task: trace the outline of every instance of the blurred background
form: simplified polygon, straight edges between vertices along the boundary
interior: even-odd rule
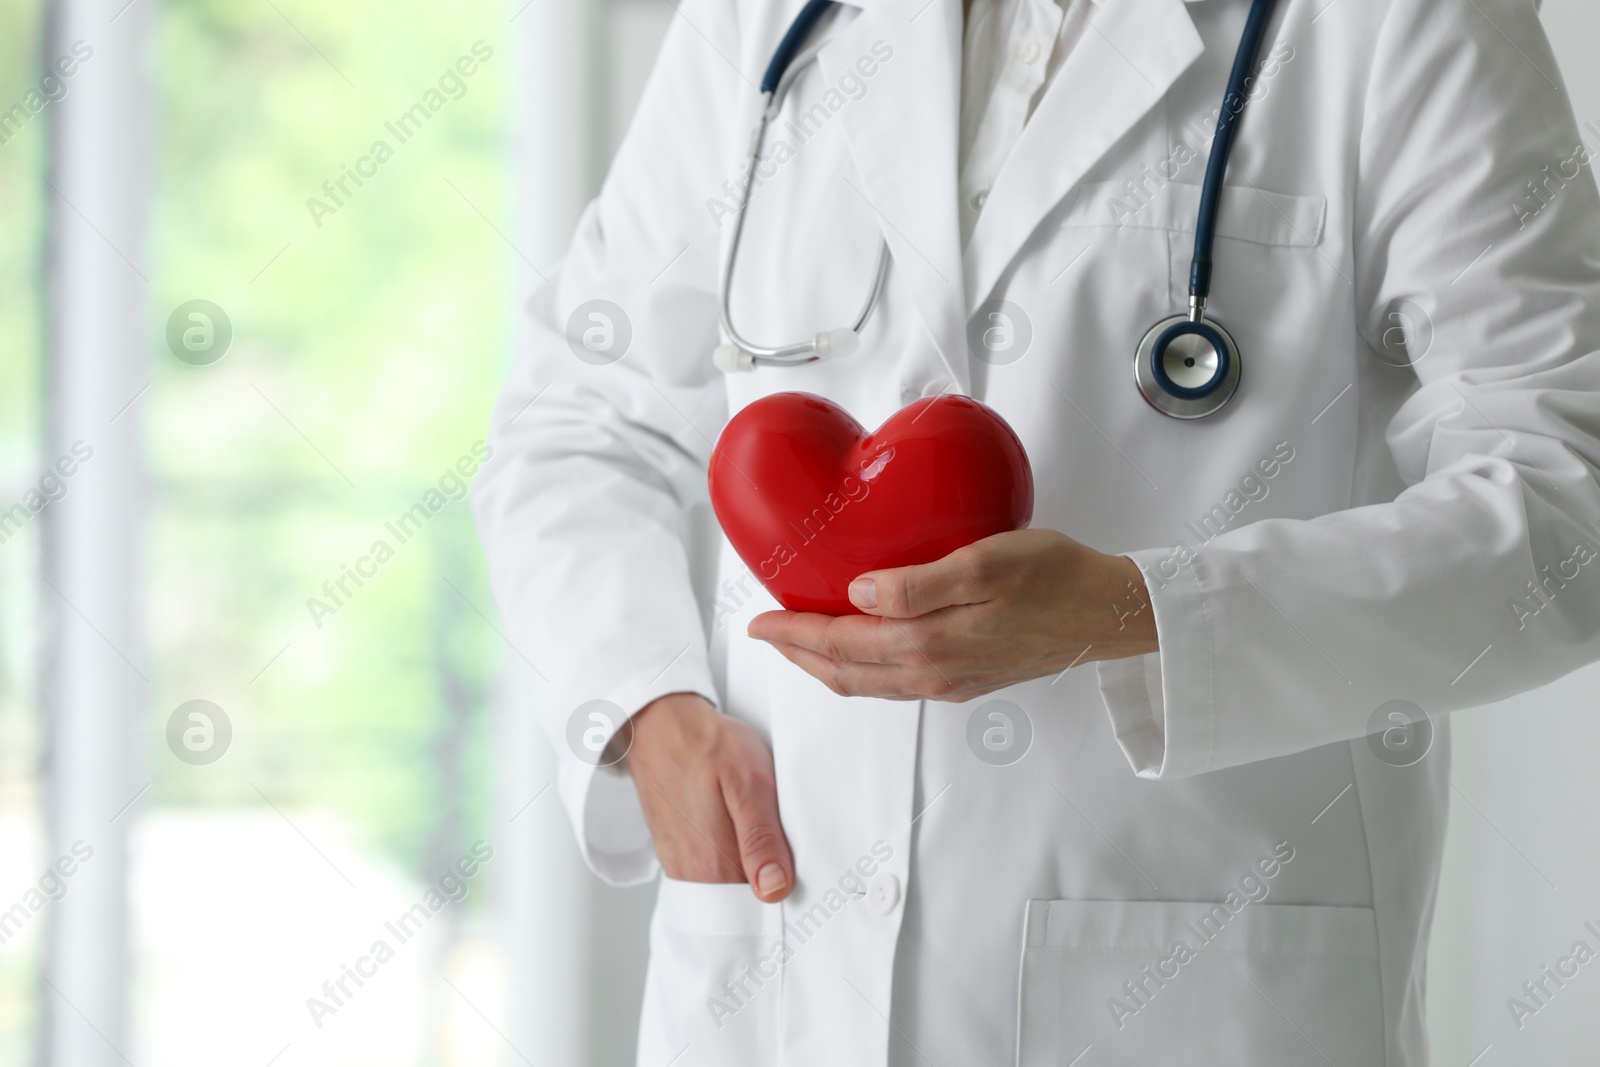
[[[547,745],[527,721],[463,495],[481,458],[489,405],[520,337],[519,304],[555,262],[625,127],[673,9],[670,0],[458,0],[454,3],[280,0],[0,0],[0,1064],[335,1067],[630,1062],[653,888],[608,890],[583,871],[553,790]],[[1519,1029],[1505,1002],[1600,923],[1598,671],[1588,670],[1502,707],[1457,716],[1452,831],[1429,971],[1436,1064],[1588,1064],[1600,1042],[1600,963],[1585,969]],[[1600,13],[1591,0],[1546,0],[1544,10],[1590,149],[1600,153]]]

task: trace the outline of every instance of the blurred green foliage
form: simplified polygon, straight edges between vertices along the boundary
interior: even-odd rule
[[[42,310],[39,277],[43,223],[42,178],[46,147],[45,124],[35,118],[0,145],[0,500],[10,504],[38,476],[42,406]],[[8,848],[14,848],[39,821],[37,802],[39,723],[34,711],[34,668],[37,555],[36,530],[10,538],[0,549],[0,820]],[[28,1063],[37,1011],[38,939],[18,938],[0,950],[0,1063]],[[42,1],[6,0],[0,3],[0,111],[7,111],[38,83]]]
[[[37,454],[39,415],[41,317],[38,275],[42,221],[40,194],[45,145],[43,124],[34,121],[0,146],[0,461],[9,480],[30,466]],[[42,3],[38,0],[8,0],[0,5],[0,112],[19,102],[39,78],[38,44]]]
[[[451,499],[403,546],[383,525],[415,504],[481,440],[507,351],[517,294],[509,219],[513,193],[509,146],[515,66],[505,5],[476,0],[455,3],[166,0],[154,9],[155,156],[147,257],[151,387],[139,402],[152,492],[144,536],[146,651],[153,669],[147,753],[151,805],[261,808],[263,794],[285,813],[314,808],[338,813],[368,845],[426,880],[488,830],[490,764],[486,696],[500,644],[466,500]],[[41,263],[49,108],[0,149],[0,485],[10,497],[38,475],[44,376]],[[37,525],[0,549],[0,817],[38,821],[38,713],[34,693]],[[26,1062],[36,1019],[37,940],[0,953],[0,1063]],[[42,0],[0,2],[0,109],[38,83],[42,53]],[[166,751],[165,725],[174,707],[196,697],[219,703],[233,720],[233,746],[218,763],[191,767]],[[194,298],[215,301],[232,320],[233,344],[219,363],[192,367],[166,350],[165,327],[173,308]],[[306,603],[384,537],[397,553],[318,626]],[[307,206],[382,141],[391,157],[319,219]],[[443,102],[404,144],[386,125],[418,103]]]
[[[334,808],[378,846],[419,874],[485,832],[488,796],[485,694],[499,639],[477,612],[492,615],[466,500],[451,500],[404,546],[383,525],[412,505],[481,440],[509,341],[516,271],[502,237],[511,201],[508,125],[515,73],[504,6],[485,2],[238,5],[227,0],[170,0],[158,9],[153,64],[159,113],[150,238],[153,389],[142,403],[156,499],[147,538],[149,614],[157,683],[150,728],[155,804],[261,804],[257,789],[281,808]],[[191,768],[166,754],[163,730],[172,708],[193,697],[214,700],[233,718],[234,748],[217,764]],[[221,362],[196,368],[165,350],[164,325],[173,308],[192,299],[214,300],[231,318],[235,339]],[[384,537],[397,552],[332,615],[314,621],[307,603]],[[420,101],[438,107],[404,144],[387,125]],[[379,167],[369,157],[381,139],[393,155]]]

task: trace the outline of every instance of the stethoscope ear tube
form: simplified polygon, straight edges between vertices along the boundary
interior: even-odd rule
[[[761,94],[775,94],[785,73],[818,21],[835,5],[836,0],[809,0],[789,27],[770,60],[759,86]]]
[[[887,241],[881,238],[869,292],[850,326],[820,332],[807,341],[775,346],[757,344],[741,335],[732,321],[732,285],[748,206],[753,190],[753,182],[768,124],[777,113],[788,89],[790,69],[801,56],[807,37],[824,15],[837,5],[837,0],[809,0],[785,33],[765,71],[760,85],[761,107],[749,141],[748,159],[719,286],[720,322],[727,341],[713,350],[713,364],[724,373],[748,372],[759,366],[793,366],[852,355],[859,347],[859,333],[879,301],[885,283],[890,256]]]
[[[1142,395],[1159,411],[1184,420],[1212,414],[1226,404],[1236,390],[1241,374],[1241,358],[1232,337],[1218,324],[1205,320],[1205,308],[1211,285],[1216,224],[1233,142],[1247,101],[1248,85],[1276,0],[1253,0],[1219,114],[1202,188],[1190,274],[1190,311],[1162,321],[1145,334],[1135,355],[1135,377]],[[780,346],[761,346],[742,337],[731,320],[731,290],[743,226],[767,125],[781,105],[789,72],[819,21],[837,4],[837,0],[808,0],[783,36],[759,83],[762,107],[750,140],[749,159],[719,286],[720,323],[727,341],[712,354],[716,367],[726,372],[748,371],[758,366],[793,366],[851,354],[859,344],[858,335],[882,294],[889,260],[888,244],[882,237],[871,288],[851,328],[825,331],[806,341]]]

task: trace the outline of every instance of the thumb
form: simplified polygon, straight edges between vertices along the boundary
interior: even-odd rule
[[[758,898],[770,904],[788,897],[794,883],[792,854],[780,821],[775,783],[770,773],[741,774],[725,781],[723,788],[725,804],[734,827],[743,872]]]
[[[970,545],[929,564],[866,572],[854,580],[849,587],[849,598],[857,608],[870,615],[900,619],[914,618],[953,605],[977,602],[976,554]]]

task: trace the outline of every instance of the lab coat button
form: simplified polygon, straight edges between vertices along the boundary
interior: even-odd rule
[[[878,915],[885,916],[891,913],[899,903],[901,890],[898,876],[886,871],[880,873],[869,885],[867,897],[869,906]]]
[[[1019,51],[1018,58],[1021,63],[1025,65],[1031,64],[1039,58],[1041,51],[1040,44],[1036,41],[1030,40],[1024,44]]]

